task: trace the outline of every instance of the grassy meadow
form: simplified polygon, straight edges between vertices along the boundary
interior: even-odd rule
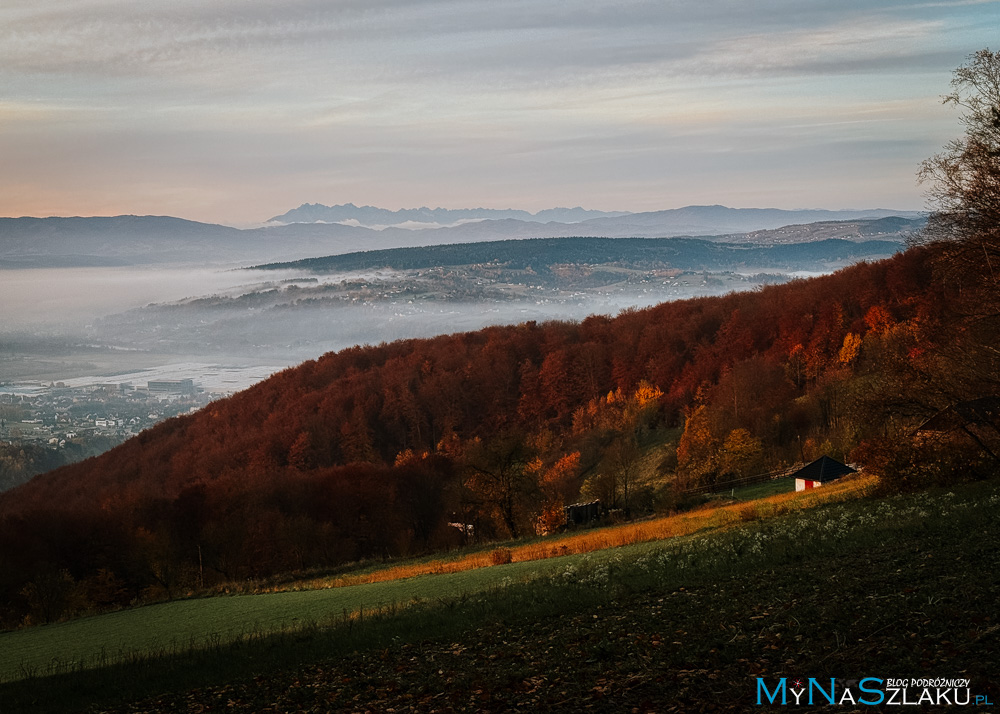
[[[612,550],[717,530],[736,523],[770,517],[826,502],[857,497],[871,486],[870,480],[855,479],[805,494],[784,493],[751,503],[708,507],[678,515],[574,532],[501,548],[512,562],[495,566],[496,550],[479,550],[445,559],[421,560],[320,579],[312,579],[271,587],[257,588],[258,592],[179,600],[0,634],[0,681],[104,666],[138,657],[161,656],[278,633],[325,625],[379,610],[394,610],[423,601],[443,600],[485,591],[503,582],[533,580],[577,565],[584,554],[593,553],[590,563],[633,554],[635,550]]]
[[[247,679],[271,682],[283,672],[327,662],[324,672],[340,671],[338,663],[378,652],[391,660],[411,646],[473,648],[484,643],[483,628],[507,628],[533,647],[532,623],[557,628],[553,638],[572,637],[564,627],[611,607],[646,622],[649,608],[661,610],[642,641],[666,643],[709,661],[743,637],[749,650],[726,667],[749,665],[760,643],[750,628],[798,625],[799,635],[770,634],[768,647],[796,649],[785,659],[797,663],[810,637],[834,644],[833,654],[877,632],[881,642],[903,636],[896,624],[915,619],[923,630],[941,630],[936,647],[962,654],[997,645],[999,627],[982,608],[1000,601],[996,548],[1000,489],[983,484],[890,499],[857,499],[865,484],[860,480],[795,496],[705,510],[700,528],[657,541],[641,530],[632,544],[544,559],[340,587],[185,600],[0,635],[4,678],[17,680],[0,687],[0,700],[20,710],[71,711],[82,701],[118,701]],[[631,646],[611,631],[604,646],[630,660]],[[774,588],[783,578],[802,592],[776,604]],[[622,537],[615,527],[566,536],[567,543],[606,531],[610,543]],[[679,626],[682,610],[704,622],[701,629]],[[698,610],[692,593],[716,593]],[[895,559],[890,573],[880,560]]]
[[[731,497],[737,500],[744,501],[760,499],[779,494],[790,493],[795,491],[795,479],[790,477],[785,477],[770,480],[762,483],[749,485],[731,490],[728,494],[724,492],[718,495]]]

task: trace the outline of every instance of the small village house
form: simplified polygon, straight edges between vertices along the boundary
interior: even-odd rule
[[[824,455],[815,461],[805,466],[791,475],[795,478],[795,491],[802,491],[819,487],[856,471],[856,470],[836,460]]]

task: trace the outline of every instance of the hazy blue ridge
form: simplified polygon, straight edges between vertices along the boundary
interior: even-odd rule
[[[716,270],[742,265],[764,268],[892,255],[901,249],[901,243],[890,241],[855,242],[841,239],[829,239],[815,242],[765,246],[725,243],[693,238],[617,238],[574,237],[513,240],[366,251],[257,266],[266,269],[303,269],[315,272],[345,272],[370,269],[426,269],[434,267],[499,263],[508,268],[544,270],[559,264],[602,264],[620,262],[631,264],[668,265],[674,268]]]

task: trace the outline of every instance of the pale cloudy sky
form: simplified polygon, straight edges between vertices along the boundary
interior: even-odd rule
[[[953,69],[978,48],[1000,49],[1000,2],[971,0],[920,2],[880,0],[147,0],[3,0],[0,14],[0,215],[163,214],[237,224],[257,222],[305,202],[373,204],[393,208],[421,206],[543,208],[566,204],[609,210],[651,210],[701,203],[788,208],[922,208],[925,202],[913,176],[919,162],[961,131],[954,109],[939,105]]]

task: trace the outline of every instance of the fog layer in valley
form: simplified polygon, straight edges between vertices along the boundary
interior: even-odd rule
[[[367,241],[327,242],[329,226],[297,224],[269,230],[301,232],[302,245],[269,234],[153,217],[120,217],[109,219],[7,219],[0,253],[13,268],[0,270],[0,382],[45,381],[114,376],[173,364],[281,368],[345,347],[533,320],[576,319],[669,300],[743,290],[803,273],[824,273],[860,259],[885,257],[899,248],[901,237],[918,222],[910,219],[883,218],[799,225],[738,236],[726,243],[686,239],[667,244],[653,240],[574,238],[451,245],[372,251]],[[664,233],[664,217],[720,221],[720,215],[761,222],[760,211],[697,207],[646,215]],[[266,270],[241,270],[252,256],[288,253],[343,256],[333,263],[321,257]],[[88,267],[27,267],[45,264],[45,251],[89,259]],[[131,260],[131,265],[102,265],[100,260]],[[184,264],[166,262],[173,254],[189,256]],[[641,215],[597,220],[638,220]],[[123,239],[137,230],[144,240]],[[411,232],[408,242],[427,239]],[[183,376],[198,381],[198,369]]]
[[[488,285],[476,276],[448,276],[446,281],[416,278],[389,270],[363,274],[295,278],[290,272],[226,271],[171,269],[90,268],[0,271],[4,314],[0,336],[0,382],[40,380],[49,382],[92,376],[96,378],[183,362],[189,363],[284,367],[350,346],[474,329],[487,325],[551,319],[580,319],[594,313],[614,314],[625,308],[696,295],[750,288],[759,283],[745,277],[694,275],[643,285],[621,276],[613,283],[575,290],[514,283]]]
[[[0,331],[25,330],[57,331],[61,333],[80,334],[82,328],[100,317],[149,304],[180,300],[193,295],[225,294],[236,288],[258,282],[263,278],[273,281],[277,276],[273,273],[219,269],[203,269],[188,267],[98,267],[84,268],[0,269],[0,302],[3,306]]]
[[[176,378],[192,378],[197,385],[204,370],[218,366],[283,368],[345,347],[475,329],[489,325],[560,319],[581,319],[592,314],[615,314],[626,308],[649,306],[663,301],[749,289],[790,278],[789,272],[716,272],[628,266],[560,266],[552,271],[506,270],[479,266],[449,267],[430,270],[383,270],[317,275],[304,271],[235,271],[105,268],[2,271],[5,311],[0,338],[0,382],[37,381],[54,382],[87,377],[121,379],[125,373],[183,363],[189,368]],[[257,380],[268,372],[247,372]],[[137,373],[134,381],[145,384],[143,374]],[[250,377],[234,388],[249,386]],[[837,266],[823,266],[820,273]]]

